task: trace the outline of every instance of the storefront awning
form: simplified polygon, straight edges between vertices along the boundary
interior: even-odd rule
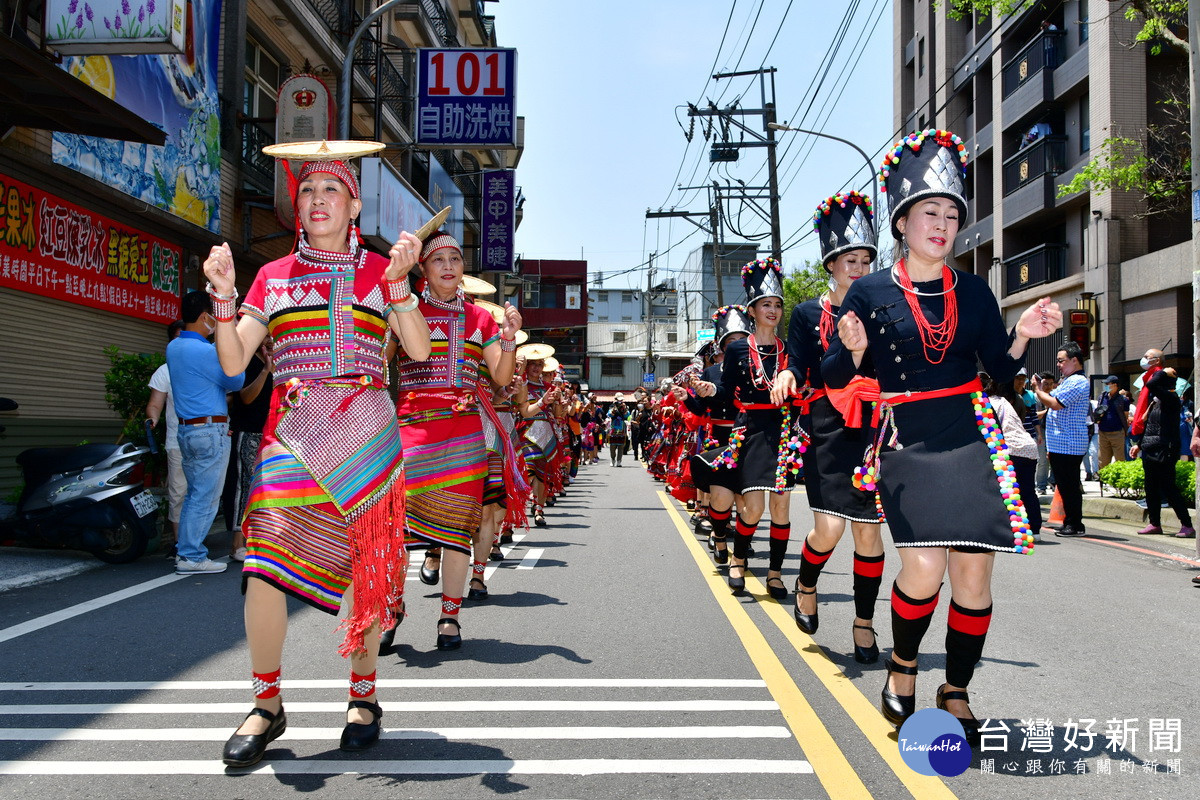
[[[62,69],[40,53],[4,34],[0,34],[0,127],[18,126],[158,145],[166,143],[166,133]]]

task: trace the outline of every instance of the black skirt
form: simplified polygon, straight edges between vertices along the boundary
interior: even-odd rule
[[[872,443],[874,431],[871,427],[851,428],[846,426],[843,418],[827,397],[821,397],[810,405],[810,415],[803,419],[812,438],[804,457],[804,482],[810,510],[853,521],[871,523],[880,523],[875,493],[861,490],[853,486],[852,477],[854,468],[862,464],[866,448]]]
[[[977,425],[970,394],[901,403],[893,407],[901,450],[884,448],[880,455],[878,490],[895,546],[975,547],[1004,552],[1016,552],[1014,533],[988,447]]]
[[[702,459],[702,453],[697,453],[690,456],[690,461],[692,480],[697,490],[703,492],[710,492],[713,467]],[[714,425],[711,429],[711,437],[716,443],[716,448],[721,449],[727,445],[732,429],[731,425],[720,426]]]
[[[706,478],[710,486],[719,486],[738,494],[761,490],[776,492],[789,491],[795,486],[796,476],[790,471],[786,472],[784,489],[776,489],[776,472],[781,444],[780,428],[783,412],[775,410],[755,410],[740,413],[736,419],[731,443],[740,430],[743,438],[736,447],[735,465],[731,467],[719,463],[726,460],[723,456],[731,450],[732,444],[708,450],[698,455],[695,460],[701,463],[701,470],[708,469]],[[694,465],[693,476],[695,481],[696,470]]]

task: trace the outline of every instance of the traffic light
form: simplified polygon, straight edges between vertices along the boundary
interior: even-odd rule
[[[1067,312],[1068,320],[1068,339],[1078,345],[1085,355],[1091,350],[1091,332],[1092,318],[1090,312],[1085,309],[1072,309]]]

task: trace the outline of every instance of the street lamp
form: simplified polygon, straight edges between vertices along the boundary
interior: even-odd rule
[[[879,213],[878,208],[877,185],[874,177],[875,167],[867,153],[854,143],[846,139],[821,132],[793,127],[777,123],[768,123],[767,127],[775,130],[796,132],[834,140],[850,146],[863,157],[867,167],[872,189],[872,200],[875,213]]]

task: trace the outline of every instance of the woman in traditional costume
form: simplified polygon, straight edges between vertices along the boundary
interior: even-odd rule
[[[766,585],[771,598],[784,599],[788,595],[781,573],[790,534],[790,493],[802,465],[803,436],[792,412],[790,397],[783,405],[773,402],[770,396],[777,374],[788,366],[784,343],[775,335],[782,316],[783,287],[781,267],[775,259],[769,258],[744,265],[742,275],[747,294],[748,313],[754,324],[753,336],[727,344],[719,383],[697,382],[697,392],[704,396],[720,395],[739,410],[728,446],[708,450],[700,456],[712,469],[709,484],[729,491],[714,492],[709,507],[717,543],[727,533],[734,494],[743,495],[743,510],[737,514],[733,552],[729,562],[728,583],[734,594],[744,593],[746,563],[753,534],[769,503],[770,525],[770,553]]]
[[[859,278],[845,295],[838,324],[839,338],[831,343],[821,369],[829,389],[845,388],[857,374],[874,374],[878,381],[878,431],[867,464],[856,469],[855,480],[869,492],[877,490],[902,564],[892,590],[893,653],[881,699],[884,717],[899,726],[914,712],[918,651],[936,605],[944,576],[949,575],[951,594],[946,647],[946,682],[937,690],[936,705],[959,718],[969,739],[978,739],[978,729],[966,691],[982,652],[992,613],[991,579],[995,552],[1031,553],[1034,543],[1009,451],[991,405],[978,380],[976,362],[998,381],[1011,381],[1022,364],[1029,340],[1050,335],[1061,326],[1061,311],[1047,297],[1035,302],[1008,331],[993,294],[982,277],[950,269],[945,262],[968,211],[962,186],[967,153],[961,139],[946,130],[928,130],[908,135],[886,155],[880,176],[891,207],[891,229],[903,255],[892,268]]]
[[[415,359],[402,348],[397,352],[398,387],[397,410],[406,458],[408,535],[432,549],[420,573],[422,582],[436,584],[439,571],[443,587],[436,645],[440,651],[460,648],[462,641],[459,615],[476,533],[482,521],[483,490],[488,473],[488,460],[480,414],[492,411],[491,405],[478,403],[481,364],[497,383],[506,384],[513,375],[517,333],[522,321],[517,309],[506,304],[503,324],[499,327],[488,311],[466,300],[462,286],[464,263],[462,247],[450,234],[438,233],[427,239],[420,253],[424,284],[418,306],[430,329],[432,351],[426,360]],[[504,466],[515,470],[515,462]]]
[[[379,737],[382,712],[374,697],[379,628],[389,627],[401,599],[405,561],[402,528],[404,501],[400,436],[387,386],[383,354],[392,335],[418,360],[429,355],[429,331],[407,288],[406,274],[416,263],[421,240],[403,232],[386,258],[362,249],[354,221],[362,207],[357,179],[343,160],[307,161],[291,183],[298,236],[297,251],[260,269],[241,307],[241,319],[235,324],[235,277],[232,252],[226,243],[213,248],[204,265],[218,323],[215,339],[222,367],[229,375],[242,371],[268,333],[274,341],[273,395],[244,522],[247,552],[242,574],[246,630],[252,666],[255,707],[224,748],[224,763],[241,768],[259,762],[268,744],[287,729],[280,691],[281,659],[287,624],[286,594],[334,615],[348,593],[352,604],[339,653],[351,659],[349,718],[339,744],[344,751],[368,749]],[[330,159],[340,143],[333,142],[316,151]]]
[[[558,402],[558,393],[543,371],[545,360],[553,356],[554,347],[541,343],[528,343],[519,347],[519,355],[525,359],[525,402],[516,404],[523,421],[517,424],[521,435],[521,452],[525,461],[530,484],[533,488],[531,508],[534,525],[546,526],[544,510],[548,497],[548,486],[553,483],[552,471],[559,442],[554,425],[554,411]]]
[[[691,457],[692,477],[698,492],[701,496],[709,548],[717,564],[727,564],[729,554],[727,540],[730,519],[738,496],[722,485],[712,483],[713,469],[702,457],[704,451],[723,449],[727,446],[734,427],[737,410],[732,397],[724,393],[715,393],[704,397],[696,390],[700,383],[719,385],[726,351],[731,343],[747,338],[753,331],[753,322],[742,305],[728,305],[717,309],[712,316],[716,362],[690,383],[695,393],[684,403],[692,412],[703,416],[705,424],[701,431],[700,453]],[[720,519],[719,525],[714,522],[714,514]],[[714,501],[717,508],[724,510],[713,511]]]
[[[805,488],[815,524],[802,545],[800,571],[796,581],[794,614],[798,627],[811,636],[818,628],[816,585],[821,572],[849,524],[854,538],[853,591],[855,610],[852,632],[854,659],[860,663],[874,663],[880,656],[872,623],[884,566],[880,519],[873,493],[860,491],[850,480],[854,467],[861,464],[863,452],[871,442],[872,428],[862,423],[861,407],[853,409],[849,419],[844,418],[827,393],[821,374],[821,362],[832,340],[836,339],[836,318],[847,291],[855,281],[868,274],[877,252],[870,199],[854,190],[822,200],[813,218],[822,251],[822,265],[831,274],[830,289],[819,298],[800,303],[792,310],[788,336],[788,366],[776,380],[776,400],[796,393],[798,386],[805,413],[802,423],[812,438],[805,456]]]

